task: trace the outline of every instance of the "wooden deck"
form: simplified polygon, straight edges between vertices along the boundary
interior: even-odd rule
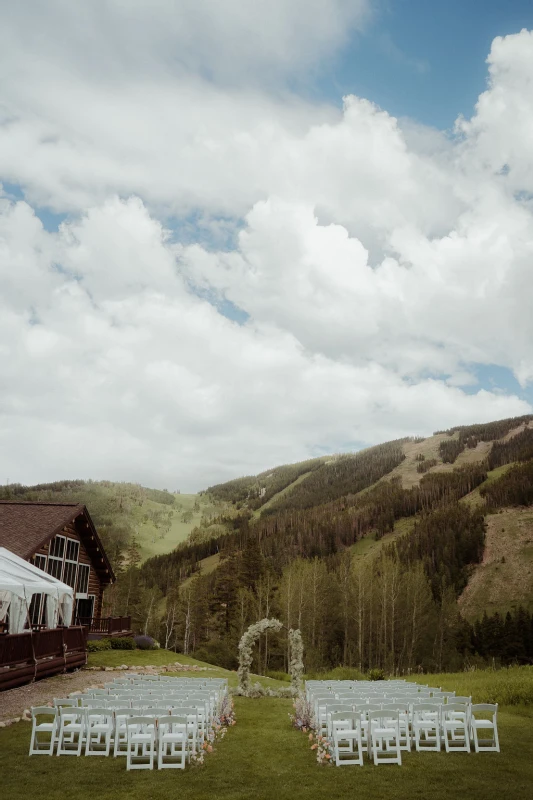
[[[92,640],[110,637],[132,637],[133,633],[131,629],[131,616],[120,616],[118,617],[105,617],[101,618],[91,617],[78,617],[77,623],[85,627],[88,632],[88,639]]]
[[[87,630],[79,625],[66,628],[59,628],[29,631],[19,634],[0,634],[0,690],[12,688],[28,683],[36,679],[56,674],[85,665],[87,660],[86,644],[87,640]]]

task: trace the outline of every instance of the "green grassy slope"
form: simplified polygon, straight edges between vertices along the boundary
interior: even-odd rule
[[[110,650],[88,654],[88,666],[95,667],[114,667],[123,665],[132,666],[162,666],[178,662],[182,665],[186,665],[206,668],[207,670],[203,677],[227,678],[229,686],[237,686],[238,682],[237,673],[196,659],[180,653],[160,649],[144,651],[139,650],[129,651]],[[253,675],[253,682],[258,681],[266,687],[276,688],[287,685],[269,677]],[[181,669],[179,673],[188,677],[203,676],[192,668],[189,672]]]
[[[371,535],[363,537],[356,543],[352,545],[350,549],[356,561],[379,556],[383,548],[394,541],[401,536],[411,531],[414,525],[414,518],[404,518],[396,521],[392,532],[377,540]]]
[[[165,512],[161,505],[149,500],[136,516],[137,524],[136,540],[139,546],[142,561],[152,556],[160,555],[172,551],[181,542],[185,541],[194,527],[200,524],[202,514],[206,509],[211,507],[202,496],[194,494],[180,494],[175,496],[174,506],[171,507],[172,516],[169,529],[166,524],[154,524],[153,517],[149,516],[150,512]]]
[[[304,481],[312,472],[305,472],[297,478],[291,483],[275,494],[258,509],[253,512],[253,518],[257,520],[263,511],[273,506],[281,499],[294,489],[297,485]]]
[[[481,493],[482,488],[495,481],[509,470],[514,464],[505,464],[487,473],[487,479],[469,494],[462,498],[460,502],[467,503],[473,506],[481,506],[484,502]]]
[[[209,574],[215,570],[218,566],[220,559],[220,554],[216,553],[203,559],[198,562],[199,570],[197,574],[201,575],[205,575]],[[184,580],[181,587],[185,588],[188,586],[195,576],[193,575]]]
[[[497,611],[503,614],[521,605],[529,609],[533,609],[533,508],[509,508],[486,516],[487,529],[484,556],[481,564],[475,566],[465,589],[459,599],[459,605],[464,616],[471,620],[481,616],[483,612],[492,613]],[[513,467],[513,464],[506,464],[489,472],[486,481],[460,501],[476,508],[484,503],[480,491],[486,486],[495,481]]]
[[[529,610],[533,608],[533,508],[510,508],[486,517],[487,526],[485,550],[482,563],[476,566],[465,589],[459,599],[459,605],[464,616],[469,619],[480,617],[484,611],[505,613],[522,605]]]

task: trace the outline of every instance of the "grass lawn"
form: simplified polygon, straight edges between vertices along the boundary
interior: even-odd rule
[[[125,772],[125,759],[27,756],[31,726],[23,722],[0,732],[1,796],[7,800],[25,800],[33,796],[53,800],[98,798],[102,800],[143,800],[176,796],[188,800],[242,800],[252,797],[258,800],[282,800],[362,797],[366,800],[412,800],[417,797],[426,800],[489,800],[503,797],[509,800],[530,800],[533,783],[533,715],[530,710],[506,710],[500,714],[501,753],[470,754],[416,753],[405,754],[401,768],[394,766],[375,767],[368,763],[363,767],[321,767],[317,765],[306,736],[292,729],[289,723],[290,701],[270,698],[257,700],[235,698],[237,725],[231,729],[201,767],[192,767],[184,771]]]
[[[413,753],[403,754],[403,767],[391,766],[375,767],[368,762],[362,767],[322,767],[317,765],[307,737],[290,726],[291,701],[277,698],[248,699],[237,697],[235,701],[237,724],[206,758],[203,766],[180,770],[126,772],[124,758],[27,757],[31,725],[22,722],[0,732],[0,798],[7,800],[26,800],[34,796],[47,800],[63,800],[71,797],[80,800],[149,800],[176,796],[188,800],[293,800],[300,797],[309,800],[339,799],[392,800],[531,800],[533,782],[533,706],[506,706],[499,711],[500,753]],[[483,693],[515,687],[508,695],[516,701],[528,697],[528,686],[533,686],[533,668],[519,668],[515,670],[424,676],[424,682],[451,687],[481,700]],[[124,663],[161,664],[176,660],[193,664],[201,663],[185,656],[159,651],[113,651],[90,655],[91,665],[108,666]],[[237,674],[214,667],[214,671],[202,674],[227,676],[232,684],[236,684]],[[270,685],[284,685],[270,679]]]
[[[88,666],[95,667],[114,667],[124,665],[130,666],[134,665],[143,666],[161,666],[174,663],[178,661],[183,665],[194,665],[208,668],[207,672],[190,671],[180,670],[179,674],[187,677],[227,678],[229,686],[237,686],[238,682],[237,672],[224,669],[179,653],[171,652],[163,649],[143,651],[139,650],[131,651],[109,650],[88,654]],[[287,686],[286,682],[281,682],[277,680],[261,676],[252,676],[253,680],[257,680],[267,687],[269,686],[274,688]]]
[[[472,703],[497,703],[502,706],[531,706],[533,714],[533,666],[524,666],[520,667],[512,667],[499,670],[476,670],[471,672],[434,674],[430,676],[419,676],[407,679],[415,682],[439,686],[445,691],[455,691],[457,696],[472,696]]]

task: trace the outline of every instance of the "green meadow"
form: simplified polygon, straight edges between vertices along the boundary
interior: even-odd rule
[[[501,753],[404,753],[402,766],[374,766],[367,761],[364,767],[318,766],[307,736],[294,730],[290,724],[291,700],[275,698],[248,699],[235,697],[237,723],[216,746],[215,752],[206,756],[204,765],[181,770],[126,772],[125,759],[27,756],[31,725],[22,722],[0,732],[1,797],[6,800],[25,800],[33,796],[54,800],[73,798],[77,800],[148,800],[175,796],[187,800],[288,800],[294,798],[317,800],[361,797],[367,800],[467,800],[531,800],[533,783],[533,668],[525,667],[515,669],[423,676],[418,680],[473,695],[474,701],[497,700],[502,703],[499,715]],[[109,651],[90,655],[90,663],[95,666],[110,666],[123,664],[158,665],[179,661],[185,665],[208,666],[207,675],[228,677],[231,686],[237,683],[237,674],[189,658],[164,651]],[[265,686],[287,686],[284,682],[261,678]]]

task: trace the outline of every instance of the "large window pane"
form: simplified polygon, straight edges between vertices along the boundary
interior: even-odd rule
[[[67,539],[66,544],[66,554],[65,556],[66,560],[71,561],[78,562],[79,546],[79,541],[71,539]]]
[[[77,594],[86,594],[88,590],[89,576],[89,566],[81,564],[79,566],[78,577]]]
[[[63,581],[65,583],[73,588],[75,588],[77,565],[76,563],[66,561],[64,566]]]
[[[47,559],[46,555],[38,554],[34,556],[34,565],[38,568],[44,571],[46,571],[46,563]]]
[[[55,558],[49,557],[47,570],[49,574],[56,578],[60,580],[62,579],[62,572],[63,564],[62,560]]]
[[[65,536],[56,536],[52,541],[50,545],[50,555],[62,559],[64,555],[65,543]]]

